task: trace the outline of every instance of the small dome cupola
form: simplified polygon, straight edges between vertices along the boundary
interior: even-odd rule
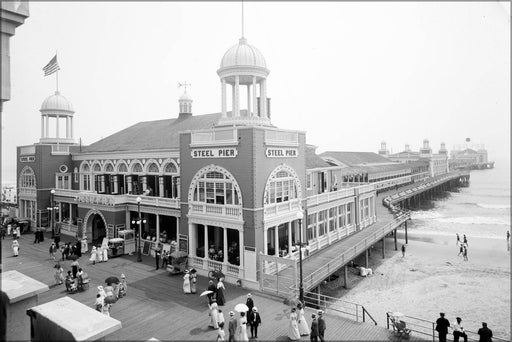
[[[423,146],[420,150],[420,156],[424,157],[428,157],[431,156],[432,152],[432,150],[429,145],[429,141],[428,139],[424,139],[423,142]]]
[[[381,155],[387,157],[389,155],[389,151],[387,150],[387,146],[385,141],[382,141],[381,143],[381,147],[378,152],[380,156]]]
[[[192,114],[192,103],[193,101],[190,95],[185,91],[181,96],[179,99],[179,113],[180,115],[185,114]]]
[[[40,143],[75,143],[73,135],[73,123],[74,109],[70,101],[61,95],[59,91],[56,91],[55,94],[50,96],[44,100],[40,108],[41,116],[41,134]],[[61,135],[61,131],[63,127],[65,127],[64,134]],[[51,134],[50,132],[50,126],[53,126]]]
[[[227,50],[223,56],[217,73],[221,81],[222,101],[222,116],[217,125],[221,126],[226,125],[271,125],[270,120],[270,98],[267,97],[267,90],[266,79],[269,73],[265,59],[262,53],[255,47],[247,43],[247,39],[242,36],[239,40],[238,44],[234,45]],[[228,96],[227,85],[231,86],[231,112],[228,112]],[[241,101],[241,87],[246,87],[246,96]]]
[[[442,154],[447,155],[448,153],[447,148],[446,150],[446,146],[444,142],[442,142],[440,146],[439,154]]]

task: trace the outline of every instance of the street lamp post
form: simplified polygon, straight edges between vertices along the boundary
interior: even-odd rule
[[[296,218],[297,216],[299,227],[299,267],[300,273],[299,294],[299,300],[303,305],[304,303],[304,298],[303,277],[302,256],[302,226],[301,228],[303,216],[303,214],[301,210],[300,212],[298,212]]]
[[[51,207],[49,208],[51,217],[50,216],[51,221],[51,225],[52,231],[51,238],[53,239],[55,236],[54,229],[55,231],[55,217],[54,210],[55,212],[54,197],[55,191],[53,188],[51,191]]]
[[[141,247],[141,231],[142,223],[146,223],[146,220],[142,220],[140,209],[141,198],[140,196],[135,200],[137,201],[138,211],[138,216],[137,221],[132,221],[132,224],[138,224],[139,227],[137,249],[137,262],[141,262],[142,260]]]

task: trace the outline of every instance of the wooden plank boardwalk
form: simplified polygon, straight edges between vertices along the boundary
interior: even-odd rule
[[[48,248],[51,241],[47,237],[43,243],[33,244],[33,235],[22,235],[20,242],[20,257],[12,257],[11,245],[12,241],[9,237],[2,241],[2,270],[17,270],[50,286],[50,290],[39,297],[39,305],[66,295],[93,308],[97,285],[104,285],[104,279],[111,275],[119,276],[122,272],[126,275],[128,284],[128,295],[112,305],[111,316],[121,321],[123,327],[105,338],[106,340],[129,341],[137,340],[144,341],[152,337],[162,340],[180,340],[215,341],[217,332],[207,327],[209,320],[206,299],[196,294],[185,295],[182,290],[182,276],[170,276],[165,270],[155,270],[154,259],[143,255],[144,261],[137,264],[135,256],[127,256],[111,259],[107,262],[93,265],[88,262],[88,254],[78,260],[91,279],[90,289],[74,294],[67,294],[63,285],[54,286],[54,261],[49,258]],[[384,327],[376,326],[339,317],[327,311],[326,316],[327,329],[325,338],[330,341],[348,341],[355,340],[378,341],[400,341]],[[279,300],[264,294],[252,292],[254,301],[259,310],[263,322],[258,333],[258,341],[287,341],[289,308]],[[222,308],[227,322],[229,318],[228,312],[238,303],[245,302],[247,290],[226,283],[226,305]],[[199,293],[207,287],[207,279],[199,276],[197,287]],[[62,265],[66,271],[70,269],[70,261],[62,261]],[[64,236],[63,241],[71,241],[72,238]],[[308,308],[307,313],[308,319],[313,311]],[[418,340],[415,336],[411,336],[410,341]],[[309,337],[305,336],[301,340],[308,341]]]

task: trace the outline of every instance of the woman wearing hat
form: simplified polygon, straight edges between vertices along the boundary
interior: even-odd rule
[[[238,330],[237,337],[235,338],[237,342],[245,342],[249,341],[248,335],[247,332],[247,320],[246,313],[244,312],[240,312],[240,317],[238,325]]]
[[[127,287],[126,278],[124,274],[121,274],[121,281],[119,285],[119,298],[126,296],[127,292]]]
[[[191,292],[190,279],[190,275],[188,270],[186,270],[185,273],[184,278],[183,289],[185,294],[190,294]]]
[[[224,293],[225,287],[223,283],[224,278],[222,277],[220,277],[216,287],[216,297],[217,303],[219,306],[223,306],[225,304],[225,300]]]
[[[305,318],[305,312],[301,302],[299,302],[297,306],[298,312],[298,324],[299,332],[301,336],[305,336],[310,334],[310,332],[308,324]]]
[[[291,308],[290,318],[288,334],[288,338],[291,340],[300,340],[301,337],[300,334],[298,326],[298,318],[295,307]]]
[[[216,299],[213,299],[211,304],[209,304],[210,314],[209,312],[210,317],[210,321],[209,326],[215,329],[218,329],[218,306],[215,300]]]

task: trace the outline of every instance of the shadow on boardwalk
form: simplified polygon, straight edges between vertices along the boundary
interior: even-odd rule
[[[63,285],[54,285],[54,261],[49,258],[48,250],[51,241],[48,237],[41,244],[33,244],[33,235],[23,235],[20,240],[20,257],[12,257],[11,245],[12,241],[9,237],[2,241],[2,256],[3,270],[17,270],[33,278],[51,286],[50,290],[39,297],[40,304],[68,295],[72,298],[90,307],[94,306],[97,285],[105,286],[104,281],[110,275],[120,276],[122,272],[127,276],[128,294],[112,306],[111,316],[121,321],[123,328],[106,337],[106,340],[131,341],[135,340],[144,341],[152,337],[162,340],[189,340],[216,341],[217,332],[208,327],[209,318],[206,298],[195,294],[184,294],[182,290],[183,277],[179,275],[170,276],[165,270],[155,270],[155,263],[153,258],[144,255],[143,262],[136,262],[136,256],[127,256],[111,259],[107,262],[93,265],[88,260],[89,255],[82,256],[79,260],[80,265],[89,275],[91,280],[89,289],[75,294],[67,294]],[[253,293],[253,299],[262,317],[262,324],[258,332],[258,341],[274,340],[287,341],[288,323],[288,307],[278,300],[259,293]],[[395,340],[393,334],[384,328],[340,318],[327,312],[326,319],[327,326],[326,339],[331,341],[338,340],[358,340],[391,341]],[[247,290],[226,283],[226,305],[221,307],[227,323],[229,319],[229,312],[238,303],[245,303]],[[197,289],[199,294],[207,288],[207,278],[198,277]],[[62,261],[61,264],[66,271],[71,269],[70,265],[71,261]],[[307,309],[306,316],[309,322],[313,310]],[[65,243],[73,238],[63,237]],[[305,336],[300,340],[309,341],[309,337]]]

